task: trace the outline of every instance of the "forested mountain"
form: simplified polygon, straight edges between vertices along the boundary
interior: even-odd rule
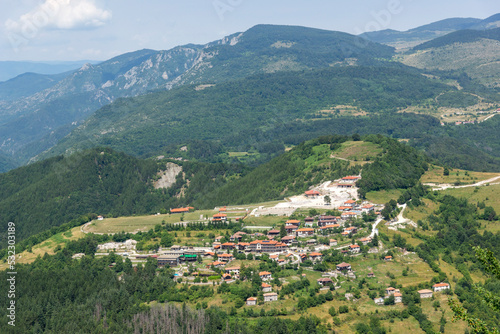
[[[20,240],[28,236],[61,224],[88,213],[126,215],[141,212],[149,212],[161,202],[161,198],[152,193],[148,187],[148,180],[157,174],[157,162],[137,159],[105,149],[94,149],[67,158],[56,157],[11,171],[0,175],[0,199],[1,243],[5,243],[7,222],[16,221],[16,237]]]
[[[483,30],[496,28],[500,26],[500,14],[496,14],[482,20],[475,18],[451,18],[442,20],[404,31],[400,31],[388,29],[384,30],[363,33],[360,36],[374,42],[380,43],[392,46],[405,48],[412,47],[425,42],[453,32],[466,29]]]
[[[61,78],[54,78],[38,75],[22,76],[0,84],[0,109],[0,142],[4,142],[1,149],[25,162],[33,156],[48,148],[96,110],[120,97],[138,96],[153,90],[164,90],[190,83],[211,83],[232,80],[259,73],[267,73],[285,70],[297,70],[357,64],[369,64],[380,58],[390,58],[394,52],[392,48],[363,40],[359,37],[343,33],[301,27],[261,25],[205,45],[186,45],[164,51],[142,50],[125,54],[95,65],[87,64]],[[51,140],[42,145],[36,143],[45,135],[51,135]],[[30,79],[29,85],[24,85]]]
[[[470,43],[478,41],[482,39],[488,39],[493,40],[500,41],[500,28],[494,28],[496,29],[484,30],[463,30],[457,31],[421,44],[413,48],[414,51],[441,47],[449,45],[456,43]]]
[[[96,145],[105,145],[138,156],[148,156],[162,152],[162,148],[172,144],[181,144],[189,139],[220,140],[235,147],[249,142],[242,134],[254,131],[274,132],[276,127],[286,126],[290,129],[305,126],[313,119],[325,119],[337,117],[336,107],[340,105],[350,105],[369,114],[385,112],[390,113],[425,100],[431,99],[443,92],[456,91],[455,88],[435,82],[418,73],[395,67],[365,67],[357,66],[298,72],[283,72],[253,76],[245,79],[201,89],[197,86],[188,86],[169,91],[128,99],[121,99],[99,110],[83,124],[42,156],[71,152],[80,148],[86,148]],[[292,135],[291,131],[283,128],[276,140]]]
[[[402,62],[407,65],[427,70],[452,71],[463,72],[478,83],[492,88],[500,86],[500,79],[499,81],[500,70],[498,64],[498,55],[500,51],[500,28],[485,30],[463,30],[454,32],[419,45],[414,48],[410,51],[402,56]]]

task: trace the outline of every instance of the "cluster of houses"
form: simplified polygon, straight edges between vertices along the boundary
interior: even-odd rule
[[[399,289],[396,289],[392,287],[388,287],[385,291],[386,293],[385,297],[375,298],[374,301],[377,305],[384,305],[384,300],[390,297],[390,296],[394,296],[394,303],[402,303],[402,295]],[[439,283],[432,286],[433,290],[427,289],[418,290],[419,295],[421,299],[429,298],[433,298],[433,292],[437,292],[445,290],[450,289],[450,285],[447,283]]]

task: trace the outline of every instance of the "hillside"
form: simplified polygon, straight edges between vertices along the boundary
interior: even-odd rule
[[[456,31],[468,29],[479,30],[493,29],[499,27],[500,21],[500,14],[496,14],[482,20],[475,18],[451,18],[442,20],[404,31],[398,31],[389,29],[364,33],[358,36],[360,36],[374,42],[389,45],[401,49],[407,49]]]
[[[181,144],[192,139],[222,141],[226,148],[250,144],[256,141],[281,140],[304,131],[314,131],[306,139],[299,138],[298,142],[332,132],[321,133],[317,130],[325,126],[320,124],[338,118],[337,105],[350,105],[369,114],[389,113],[433,98],[442,92],[455,91],[455,88],[431,80],[417,73],[403,69],[387,67],[341,67],[314,71],[294,72],[284,72],[260,75],[229,83],[223,83],[202,89],[198,86],[190,86],[130,99],[122,99],[101,109],[41,157],[64,153],[97,145],[105,145],[138,156],[148,156],[161,153],[168,145]],[[337,120],[340,129],[342,121]]]
[[[147,183],[157,172],[157,164],[153,161],[143,161],[106,149],[95,149],[66,158],[56,157],[11,171],[0,175],[0,217],[2,221],[0,231],[0,240],[3,246],[6,241],[6,226],[9,221],[16,222],[16,237],[19,241],[33,234],[42,232],[54,226],[60,225],[87,213],[120,215],[149,212],[162,201],[162,197],[148,190]]]
[[[24,162],[35,155],[49,148],[99,108],[121,97],[131,97],[157,90],[166,90],[187,84],[220,82],[242,78],[259,73],[270,73],[285,70],[301,70],[334,66],[345,66],[355,64],[370,64],[381,58],[390,58],[393,52],[392,48],[374,43],[361,42],[360,38],[349,34],[301,27],[261,25],[204,45],[185,45],[162,51],[142,50],[121,55],[98,64],[87,64],[57,80],[49,82],[48,77],[39,75],[24,88],[27,77],[23,76],[0,84],[0,97],[9,95],[9,92],[19,91],[7,101],[0,101],[0,141],[4,143],[2,150]],[[39,140],[45,136],[51,136],[51,140],[38,145]]]
[[[402,56],[402,62],[407,65],[427,70],[456,71],[464,72],[473,79],[480,83],[489,87],[500,87],[499,75],[498,56],[500,49],[500,28],[493,29],[483,31],[467,30],[457,31],[417,46],[410,52]]]

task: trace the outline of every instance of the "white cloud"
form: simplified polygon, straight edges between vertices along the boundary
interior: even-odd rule
[[[71,30],[95,28],[103,25],[110,20],[112,15],[110,11],[99,8],[96,4],[94,0],[45,0],[45,2],[29,12],[20,16],[16,21],[10,19],[5,22],[5,26],[8,31],[26,34],[30,32],[37,32],[44,29],[52,29]]]

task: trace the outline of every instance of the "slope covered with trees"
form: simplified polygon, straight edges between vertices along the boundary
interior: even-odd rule
[[[456,89],[431,80],[414,71],[393,67],[345,67],[303,72],[284,72],[254,76],[243,80],[201,89],[191,86],[129,99],[120,99],[114,103],[99,110],[80,127],[67,136],[44,156],[63,153],[77,149],[100,145],[105,145],[138,156],[146,156],[160,152],[168,144],[183,143],[189,139],[212,140],[225,140],[236,137],[242,132],[259,131],[266,133],[276,127],[285,126],[281,138],[292,135],[286,128],[306,126],[311,118],[316,118],[318,111],[342,105],[352,105],[369,113],[392,112],[434,97],[443,92]],[[330,115],[325,118],[335,117],[335,109]]]

